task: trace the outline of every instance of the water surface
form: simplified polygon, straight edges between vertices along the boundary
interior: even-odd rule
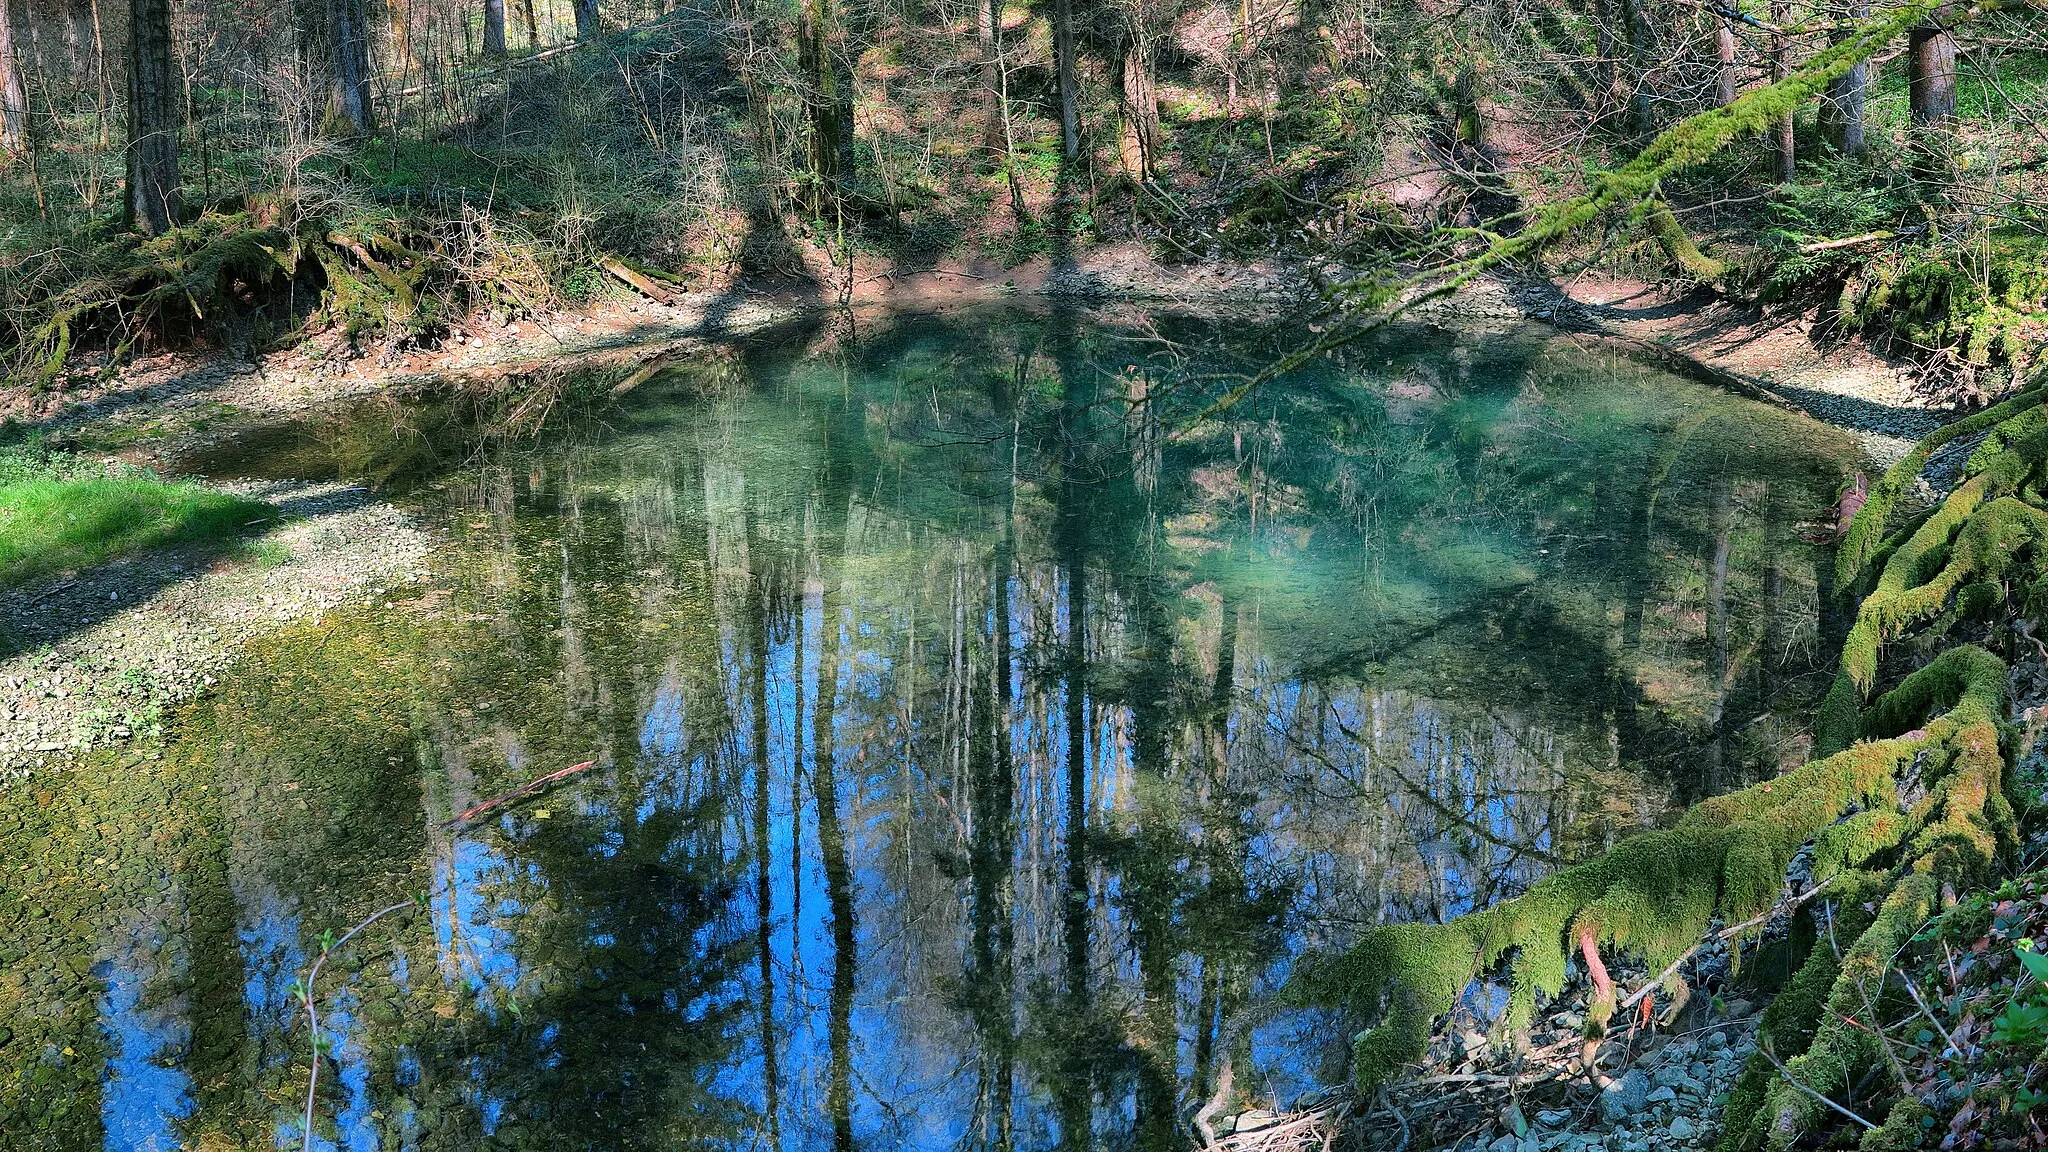
[[[1796,528],[1826,505],[1855,448],[1832,430],[1537,331],[1397,330],[1215,411],[1215,399],[1302,334],[1213,321],[985,311],[887,322],[852,344],[802,329],[702,351],[656,372],[566,378],[553,410],[505,397],[365,404],[267,432],[196,463],[214,471],[348,476],[383,488],[446,534],[434,589],[263,642],[166,750],[106,753],[81,771],[0,794],[0,1144],[41,1149],[299,1146],[310,1038],[292,988],[330,935],[391,904],[417,900],[334,954],[315,989],[328,1038],[313,1143],[318,1148],[1173,1148],[1227,1064],[1241,1104],[1277,1104],[1342,1075],[1344,1023],[1268,1010],[1292,960],[1383,918],[1440,918],[1520,890],[1535,876],[1800,756],[1822,642],[1815,553]],[[593,762],[546,793],[461,825],[456,815],[546,773]]]

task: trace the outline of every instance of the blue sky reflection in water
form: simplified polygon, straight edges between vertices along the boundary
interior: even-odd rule
[[[1835,432],[1539,332],[1399,330],[1196,422],[1228,373],[1258,366],[1290,336],[1168,315],[1090,319],[1009,310],[890,321],[850,345],[804,330],[698,351],[614,397],[632,368],[527,382],[562,397],[537,437],[504,435],[516,410],[492,396],[368,404],[259,434],[202,466],[363,478],[447,532],[433,588],[263,643],[161,755],[109,752],[83,773],[0,799],[13,923],[0,1022],[0,1132],[23,1146],[130,1148],[143,1132],[199,1149],[298,1143],[308,1034],[287,993],[320,935],[417,893],[426,903],[340,952],[319,986],[330,1032],[315,1144],[331,1148],[1172,1148],[1227,1061],[1246,1103],[1269,1103],[1341,1074],[1344,1023],[1262,1013],[1292,959],[1383,917],[1438,917],[1515,891],[1548,868],[1802,754],[1801,712],[1817,691],[1816,556],[1796,527],[1826,506],[1855,449]],[[596,767],[468,827],[447,824],[474,804],[586,759]]]

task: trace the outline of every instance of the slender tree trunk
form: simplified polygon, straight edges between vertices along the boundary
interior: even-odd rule
[[[131,0],[128,69],[129,138],[126,160],[125,210],[131,227],[154,236],[174,225],[181,210],[178,150],[182,118],[171,40],[169,0]]]
[[[485,54],[494,57],[504,57],[507,53],[505,0],[484,0],[483,21],[483,45]]]
[[[98,138],[101,148],[109,145],[109,131],[108,124],[113,101],[102,22],[98,0],[88,0],[93,39],[96,92],[96,114]]]
[[[1726,106],[1736,99],[1738,87],[1737,56],[1737,40],[1731,21],[1722,18],[1716,28],[1716,53],[1717,57],[1716,96],[1717,106]]]
[[[10,0],[0,0],[0,152],[17,155],[25,146],[28,134],[26,122],[28,107],[20,59],[14,41]]]
[[[526,35],[529,52],[540,51],[540,39],[533,0],[518,0],[518,7]]]
[[[1054,0],[1052,19],[1063,159],[1069,164],[1077,163],[1081,154],[1078,80],[1071,0]]]
[[[601,29],[599,7],[599,0],[574,0],[574,9],[577,39],[581,41],[593,39],[600,35]]]
[[[1604,119],[1610,111],[1622,102],[1621,79],[1619,65],[1620,47],[1613,30],[1625,17],[1617,15],[1618,0],[1596,0],[1595,39],[1600,89],[1595,117]]]
[[[1646,139],[1656,131],[1649,62],[1651,58],[1654,36],[1646,6],[1646,0],[1622,0],[1622,11],[1625,19],[1632,69],[1630,107],[1631,129],[1639,137]]]
[[[1868,61],[1859,61],[1845,73],[1830,83],[1820,111],[1820,131],[1829,146],[1843,156],[1860,156],[1866,149],[1864,120],[1869,69]],[[1849,7],[1848,16],[1859,21],[1869,16],[1868,0],[1860,0]]]
[[[1796,180],[1796,152],[1794,112],[1789,108],[1776,121],[1772,134],[1776,156],[1776,174],[1780,184],[1790,184]],[[1791,40],[1788,34],[1774,33],[1772,37],[1771,74],[1774,82],[1784,80],[1790,73]],[[1773,0],[1769,8],[1773,24],[1784,27],[1789,20],[1788,4],[1783,0]]]
[[[1007,162],[1004,116],[1004,63],[1001,59],[1001,0],[981,0],[977,5],[977,48],[981,58],[980,77],[983,99],[982,149],[987,163],[997,165]]]

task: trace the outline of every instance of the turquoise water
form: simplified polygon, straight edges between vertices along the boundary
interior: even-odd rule
[[[1437,918],[1498,897],[1673,810],[1799,759],[1826,628],[1814,582],[1825,558],[1797,535],[1857,459],[1846,436],[1537,330],[1395,330],[1213,412],[1213,402],[1301,334],[1169,315],[1074,316],[1020,308],[865,324],[856,343],[800,328],[694,351],[655,373],[562,374],[508,395],[376,401],[276,428],[192,462],[208,472],[348,476],[383,489],[444,535],[433,587],[262,643],[162,753],[127,751],[1,797],[0,1135],[23,1148],[299,1146],[311,1035],[292,989],[323,944],[382,907],[414,901],[334,953],[314,990],[327,1038],[313,1146],[334,1148],[1054,1148],[1179,1146],[1227,1062],[1242,1106],[1279,1104],[1342,1075],[1343,1038],[1356,1025],[1273,1008],[1292,959],[1384,918]],[[461,822],[458,815],[548,773],[588,763],[554,785]]]

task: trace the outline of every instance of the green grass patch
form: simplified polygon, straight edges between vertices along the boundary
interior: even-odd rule
[[[30,447],[0,451],[0,588],[53,574],[89,568],[126,554],[169,544],[229,539],[239,534],[251,519],[265,518],[275,511],[268,505],[212,491],[195,484],[164,479],[144,469],[96,462]]]

